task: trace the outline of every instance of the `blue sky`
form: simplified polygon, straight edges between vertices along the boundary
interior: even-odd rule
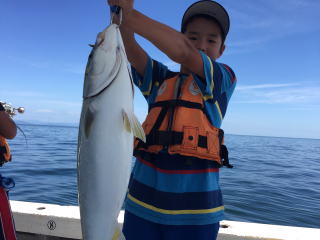
[[[229,0],[219,1],[228,10],[231,20],[231,29],[226,43],[227,47],[225,53],[218,61],[225,63],[232,67],[238,78],[238,84],[228,109],[226,117],[222,126],[226,133],[235,134],[296,137],[320,138],[320,88],[319,84],[320,62],[320,27],[319,23],[320,1],[310,0],[243,0],[239,1]],[[84,71],[90,49],[87,44],[95,42],[96,34],[109,24],[109,11],[106,1],[58,0],[54,1],[44,0],[0,0],[0,26],[1,32],[0,57],[0,100],[9,102],[16,106],[22,106],[26,108],[25,114],[15,117],[16,120],[32,122],[78,123],[81,110]],[[136,9],[157,20],[179,30],[181,18],[185,9],[195,1],[187,0],[164,0],[160,1],[136,0]],[[173,70],[180,68],[143,38],[137,37],[140,44],[152,57],[166,64]],[[135,103],[135,113],[142,122],[146,114],[146,105],[140,93],[136,90]]]

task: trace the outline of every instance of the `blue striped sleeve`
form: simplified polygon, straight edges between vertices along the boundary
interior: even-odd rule
[[[153,63],[151,58],[149,56],[147,62],[145,69],[143,77],[137,72],[135,68],[132,67],[132,72],[133,80],[135,84],[140,90],[146,99],[147,99],[150,94],[152,87],[152,68]]]
[[[229,101],[234,90],[236,86],[237,80],[235,75],[233,71],[228,65],[224,64],[219,64],[219,66],[223,76],[225,76],[222,78],[226,80],[222,82],[222,92],[226,92],[228,101]]]
[[[172,73],[168,68],[168,67],[159,62],[152,59],[148,56],[148,58],[143,77],[132,67],[132,72],[133,80],[135,84],[140,90],[148,102],[148,103],[152,103],[153,102],[156,95],[157,90],[162,81],[172,74]]]
[[[204,69],[205,81],[199,77],[195,75],[193,75],[203,95],[204,100],[214,99],[214,90],[218,87],[222,89],[220,93],[226,92],[228,96],[228,100],[229,100],[235,87],[236,83],[236,78],[234,73],[232,69],[228,66],[224,64],[219,63],[210,59],[207,55],[200,51],[203,62]]]

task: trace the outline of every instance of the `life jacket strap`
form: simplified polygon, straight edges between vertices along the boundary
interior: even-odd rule
[[[190,108],[203,109],[203,108],[202,104],[198,103],[191,102],[177,99],[174,100],[162,101],[151,104],[150,103],[149,109],[156,107],[161,107],[161,110],[157,119],[154,125],[151,130],[149,135],[153,135],[157,132],[160,127],[161,124],[169,110],[169,109],[173,109],[177,106],[182,106]],[[148,143],[148,138],[147,141]]]
[[[156,131],[146,136],[147,141],[147,144],[142,144],[147,146],[154,145],[160,145],[165,146],[174,145],[178,145],[182,144],[183,140],[184,134],[183,132],[167,131]],[[207,136],[203,136],[199,135],[198,140],[198,146],[203,148],[207,148]]]
[[[226,146],[227,145],[221,145],[220,148],[220,156],[222,161],[222,165],[227,167],[228,168],[234,168],[232,167],[234,166],[229,163],[228,150]]]
[[[173,109],[177,106],[183,106],[189,108],[202,109],[203,111],[203,105],[199,103],[196,103],[183,100],[175,99],[176,100],[161,101],[154,103],[149,106],[149,112],[151,108],[157,107],[161,107],[161,110],[157,119],[152,129],[151,130],[149,135],[154,135],[158,130],[165,117],[168,112],[169,109]]]
[[[146,146],[155,145],[161,145],[165,146],[172,145],[180,145],[182,142],[184,137],[184,133],[183,132],[169,131],[161,131],[157,130],[149,133],[146,137],[146,144],[141,141],[142,145]],[[198,146],[203,148],[207,148],[207,136],[198,135]],[[219,133],[218,136],[220,145],[222,145],[223,140],[224,136],[224,131],[221,129],[219,129]]]
[[[147,152],[141,149],[140,150],[136,149],[135,149],[133,153],[134,156],[139,159],[142,159],[153,164],[154,164],[156,157],[159,154],[155,153]],[[213,168],[220,168],[224,165],[219,164],[217,161],[211,161],[207,159],[202,159],[204,160],[206,160],[210,162],[210,166]],[[203,158],[199,158],[201,159]]]
[[[188,108],[199,109],[203,110],[203,105],[199,103],[192,102],[179,99],[174,99],[176,100],[161,101],[151,104],[150,103],[149,110],[150,112],[150,109],[156,107],[173,108],[178,106],[182,106]]]
[[[157,145],[167,146],[174,145],[178,145],[182,144],[184,137],[184,133],[182,132],[170,131],[158,131],[158,130],[151,133],[146,136],[146,143],[141,142],[140,140],[135,150],[135,156],[141,155],[141,150],[137,150],[143,148],[147,150],[148,146]],[[223,144],[224,132],[222,129],[219,129],[219,135],[218,135],[220,146],[220,154],[222,165],[228,168],[234,168],[232,167],[234,166],[229,163],[228,151],[227,146]],[[205,148],[207,148],[208,144],[207,143],[208,141],[207,136],[198,135],[198,147]]]

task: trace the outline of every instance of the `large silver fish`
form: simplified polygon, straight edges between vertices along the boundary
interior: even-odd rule
[[[97,40],[89,57],[86,69],[83,94],[83,102],[79,129],[78,144],[78,192],[83,240],[105,240],[118,239],[119,232],[115,233],[117,226],[117,218],[124,200],[130,175],[133,150],[133,139],[135,135],[145,141],[143,129],[133,113],[133,83],[118,24],[110,24],[102,33],[98,34]]]

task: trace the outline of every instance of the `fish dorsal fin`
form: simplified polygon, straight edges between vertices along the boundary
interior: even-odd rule
[[[139,121],[133,113],[130,113],[130,114],[124,110],[122,111],[124,123],[124,128],[129,132],[131,132],[132,130],[133,135],[138,138],[144,142],[146,142],[146,138],[145,133]]]
[[[96,42],[89,56],[87,65],[86,67],[84,87],[83,98],[91,97],[97,95],[110,85],[117,75],[120,69],[122,61],[122,56],[121,49],[118,47],[122,44],[118,34],[119,29],[114,23],[106,28],[103,32],[98,34]]]

